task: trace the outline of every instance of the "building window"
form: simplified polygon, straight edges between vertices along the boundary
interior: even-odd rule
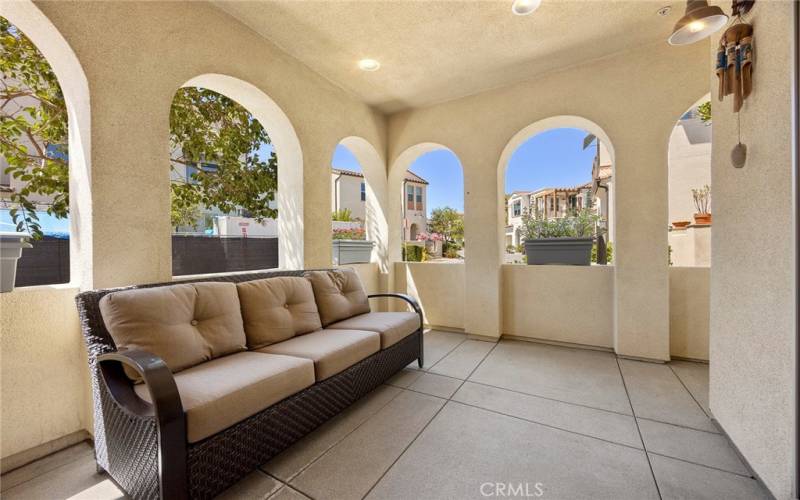
[[[365,184],[363,181],[360,185],[361,201],[365,201],[366,199],[366,191]]]
[[[422,187],[416,187],[416,210],[419,211],[423,211],[423,204]]]
[[[407,189],[407,209],[410,210],[414,210],[415,206],[414,205],[414,187],[408,184]]]
[[[522,201],[518,200],[514,202],[513,207],[513,217],[517,217],[521,216],[521,202]]]

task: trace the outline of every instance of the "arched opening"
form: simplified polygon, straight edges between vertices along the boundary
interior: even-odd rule
[[[276,103],[257,87],[236,78],[219,74],[204,74],[191,79],[182,85],[182,89],[201,89],[223,97],[219,102],[232,102],[243,110],[227,108],[238,120],[247,122],[241,138],[252,142],[239,150],[210,147],[209,151],[218,153],[216,158],[206,158],[199,154],[185,163],[193,163],[184,174],[189,186],[192,180],[223,171],[219,152],[228,152],[224,159],[232,176],[220,176],[221,182],[216,186],[207,181],[211,196],[204,200],[218,202],[220,211],[228,213],[223,220],[212,214],[217,220],[203,221],[202,233],[208,230],[216,237],[245,239],[257,236],[268,238],[277,236],[277,260],[278,268],[298,269],[303,267],[303,161],[299,140],[289,119]],[[232,263],[224,271],[264,268],[261,257],[250,260],[252,264]],[[239,174],[245,174],[256,184],[245,189],[236,184]],[[223,253],[230,251],[229,242],[216,242],[227,244],[223,247],[218,245]],[[264,129],[265,135],[254,132],[257,123]],[[255,252],[269,251],[265,242],[264,248],[254,248]],[[251,197],[253,189],[257,191],[255,200]],[[209,272],[220,272],[215,268]]]
[[[613,148],[601,128],[588,120],[574,116],[558,116],[536,122],[517,133],[504,149],[498,169],[498,185],[503,191],[501,198],[505,201],[498,211],[502,221],[500,238],[504,263],[607,264],[613,262],[613,245],[615,233],[614,208]],[[562,241],[567,237],[582,245],[580,259],[547,248],[546,243]]]
[[[34,248],[24,252],[20,265],[28,258],[30,265],[17,275],[17,282],[26,285],[72,282],[85,289],[92,286],[92,264],[90,156],[90,118],[88,81],[75,54],[55,27],[32,2],[5,2],[0,7],[0,15],[3,20],[3,35],[14,41],[14,48],[4,46],[4,50],[22,51],[20,63],[28,65],[16,72],[12,69],[3,78],[3,92],[13,89],[24,95],[16,105],[4,109],[3,114],[23,112],[34,133],[24,139],[20,136],[8,137],[10,147],[18,139],[24,142],[29,154],[11,154],[10,150],[3,153],[2,177],[5,212],[2,217],[3,230],[20,228],[44,237],[34,242]],[[30,106],[38,111],[33,115],[27,113],[23,108]],[[69,236],[67,241],[52,233],[63,233]]]
[[[438,144],[425,143],[411,147],[398,156],[389,174],[390,196],[400,195],[392,201],[393,209],[397,211],[391,215],[401,222],[397,232],[397,239],[389,242],[398,260],[436,262],[462,262],[465,256],[464,197],[463,171],[459,159],[450,149]]]
[[[682,267],[710,267],[711,257],[711,152],[712,138],[710,93],[699,100],[679,118],[670,135],[668,149],[668,167],[669,213],[668,218],[670,265]]]
[[[362,262],[377,262],[382,273],[388,272],[387,246],[388,232],[386,213],[386,186],[385,163],[375,148],[365,139],[355,136],[350,136],[339,142],[333,156],[331,185],[333,221],[334,257],[334,264],[342,264]]]

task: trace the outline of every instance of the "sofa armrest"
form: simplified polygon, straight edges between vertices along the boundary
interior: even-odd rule
[[[118,404],[138,416],[144,417],[151,416],[158,418],[160,425],[179,418],[183,420],[183,410],[178,390],[171,372],[162,359],[148,352],[139,350],[122,350],[103,354],[98,356],[97,361],[104,379],[111,395]],[[133,384],[124,372],[123,365],[130,367],[140,375],[147,386],[151,396],[152,403],[148,403],[140,398],[133,389]]]
[[[161,358],[148,352],[139,350],[122,350],[98,355],[97,360],[99,371],[110,397],[116,405],[131,416],[131,420],[155,420],[158,444],[158,466],[160,497],[164,499],[188,499],[188,490],[186,462],[187,445],[186,420],[177,386],[170,370]],[[133,388],[133,383],[124,372],[123,364],[138,372],[146,384],[150,393],[152,403],[148,403],[137,395]],[[108,424],[119,426],[116,432],[125,434],[135,431],[135,426],[129,426],[124,424]],[[122,453],[135,454],[141,450],[134,449],[117,452]]]
[[[420,329],[422,329],[424,324],[424,319],[422,310],[418,303],[414,298],[409,295],[400,293],[380,293],[368,295],[368,298],[395,298],[400,299],[408,303],[419,316],[420,320]]]

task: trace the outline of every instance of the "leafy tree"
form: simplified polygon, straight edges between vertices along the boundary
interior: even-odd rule
[[[463,215],[458,212],[454,209],[450,207],[444,207],[433,209],[429,223],[429,230],[442,235],[443,239],[446,244],[450,244],[463,241],[464,235],[464,226]]]
[[[219,208],[223,213],[242,208],[257,220],[277,217],[277,210],[271,207],[277,188],[277,158],[274,151],[262,159],[260,149],[271,141],[262,126],[246,109],[226,96],[202,88],[182,88],[175,95],[170,112],[170,167],[179,180],[172,183],[172,215],[179,213],[187,214],[200,205]],[[34,201],[37,196],[50,196],[53,202],[45,208],[47,213],[58,218],[66,218],[69,212],[67,130],[67,114],[64,98],[55,75],[44,57],[27,37],[5,19],[0,16],[0,69],[3,75],[0,81],[0,152],[10,164],[5,171],[25,185],[8,197],[14,206],[10,214],[19,231],[27,229],[35,238],[42,238],[42,233]]]
[[[712,118],[711,115],[711,102],[710,100],[700,104],[697,108],[697,112],[700,119],[703,123],[709,124]]]
[[[201,214],[199,207],[196,203],[192,204],[182,200],[177,200],[173,191],[171,194],[171,211],[170,213],[172,226],[176,228],[180,226],[194,226]]]

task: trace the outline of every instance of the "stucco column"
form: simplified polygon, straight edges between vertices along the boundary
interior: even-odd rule
[[[303,212],[304,268],[330,267],[332,262],[332,253],[331,236],[332,232],[331,211],[331,158],[337,141],[326,141],[308,132],[299,134],[303,151]],[[330,143],[330,147],[324,146]]]
[[[464,197],[465,249],[465,292],[464,325],[466,333],[486,337],[499,338],[502,328],[501,318],[500,253],[497,237],[502,231],[502,216],[498,218],[498,208],[503,202],[502,198],[498,199],[496,159],[482,158],[478,152],[471,151],[461,158],[464,175],[465,193]]]
[[[614,347],[618,355],[659,360],[669,360],[669,292],[667,232],[665,228],[667,217],[667,156],[665,152],[665,138],[669,138],[669,131],[629,122],[626,127],[645,131],[631,140],[615,143],[616,240],[614,250],[615,288],[615,324]]]

